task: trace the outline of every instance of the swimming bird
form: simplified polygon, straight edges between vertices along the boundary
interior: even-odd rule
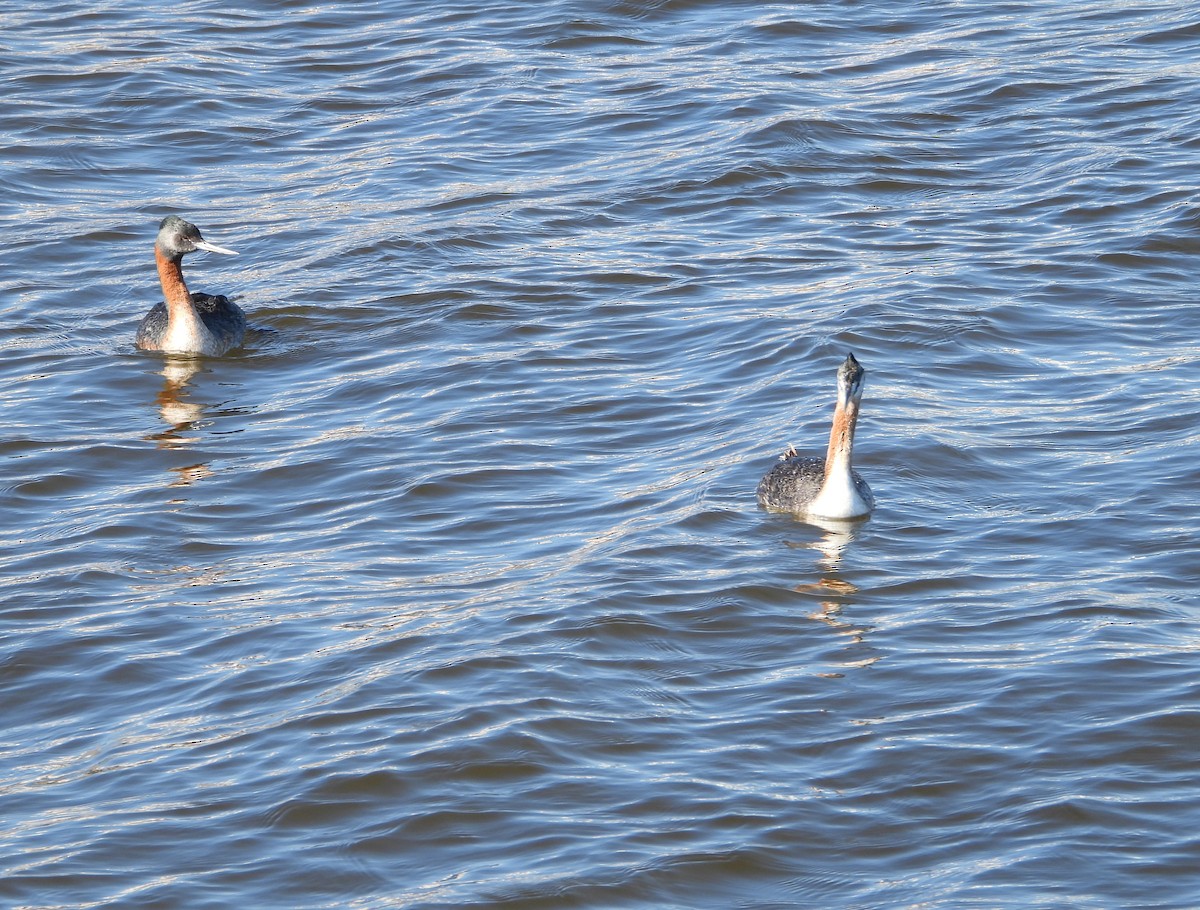
[[[826,458],[801,456],[791,447],[763,478],[757,489],[758,501],[767,509],[827,519],[854,519],[868,516],[876,503],[867,483],[851,465],[854,437],[865,373],[851,352],[837,372],[838,395]]]
[[[245,334],[246,318],[244,312],[225,296],[189,292],[184,281],[181,264],[183,256],[198,250],[236,256],[236,252],[205,241],[196,225],[172,214],[161,221],[155,244],[155,256],[164,299],[153,307],[137,327],[136,345],[142,349],[181,354],[221,355],[241,344]]]

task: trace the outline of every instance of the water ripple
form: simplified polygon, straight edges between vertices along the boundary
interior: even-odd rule
[[[1111,906],[1191,907],[1195,898],[1194,652],[1197,324],[1193,299],[1198,28],[1180,5],[722,6],[692,0],[617,0],[599,5],[217,9],[184,2],[166,27],[157,12],[60,3],[34,12],[4,3],[0,316],[4,316],[0,672],[9,705],[0,768],[6,824],[1,895],[14,906],[391,906],[436,907]],[[827,439],[836,366],[850,349],[869,370],[855,454],[881,505],[865,525],[820,528],[755,508],[754,485],[787,444],[818,453]],[[245,350],[215,361],[179,361],[133,350],[134,325],[159,296],[149,244],[166,213],[184,214],[241,256],[188,259],[193,288],[235,295],[253,324]]]

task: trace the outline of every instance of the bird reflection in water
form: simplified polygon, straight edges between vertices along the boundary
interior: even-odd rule
[[[200,368],[200,362],[192,358],[168,357],[163,366],[164,384],[155,399],[161,418],[169,427],[146,437],[164,449],[186,449],[199,440],[191,431],[196,423],[205,416],[206,406],[189,398],[188,385]],[[212,474],[211,470],[204,462],[170,468],[178,476],[170,483],[172,487],[187,486]]]
[[[788,542],[788,547],[815,549],[821,554],[822,575],[816,582],[798,585],[793,589],[798,593],[811,596],[819,601],[819,609],[807,617],[822,622],[845,637],[855,646],[866,646],[865,638],[869,628],[845,621],[841,617],[842,607],[853,601],[860,588],[841,576],[840,564],[843,553],[854,539],[856,523],[843,521],[827,521],[808,516],[805,523],[821,529],[823,535],[814,541]],[[843,667],[867,667],[879,659],[878,653],[864,657],[840,661]],[[836,676],[841,674],[830,673],[821,675]]]

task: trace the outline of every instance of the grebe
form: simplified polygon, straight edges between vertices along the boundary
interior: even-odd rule
[[[874,497],[867,483],[850,465],[865,371],[850,353],[837,372],[838,395],[827,454],[824,459],[814,456],[801,457],[791,447],[764,477],[757,488],[758,501],[764,508],[829,519],[851,519],[867,517],[874,507]]]
[[[158,302],[143,319],[137,329],[136,344],[141,349],[183,354],[220,355],[241,344],[245,332],[246,320],[244,312],[225,296],[189,292],[183,278],[181,263],[183,255],[200,250],[236,256],[236,252],[205,241],[195,225],[172,214],[161,221],[155,244],[155,257],[165,302]]]

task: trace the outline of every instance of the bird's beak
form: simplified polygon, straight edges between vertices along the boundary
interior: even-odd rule
[[[202,239],[192,241],[193,245],[198,249],[206,251],[228,255],[237,255],[236,251],[218,246]]]

